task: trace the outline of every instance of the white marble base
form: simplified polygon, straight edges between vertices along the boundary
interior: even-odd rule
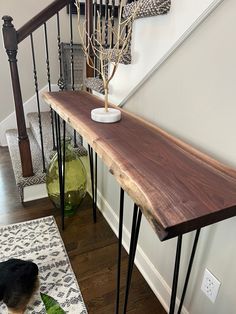
[[[105,108],[96,108],[91,111],[91,119],[97,122],[104,123],[113,123],[119,121],[121,118],[121,111],[117,109],[113,108],[108,108],[108,111],[105,111]]]

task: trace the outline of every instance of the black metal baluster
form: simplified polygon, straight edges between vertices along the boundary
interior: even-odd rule
[[[48,24],[44,23],[44,32],[45,44],[46,60],[47,73],[48,89],[50,93],[51,91],[51,81],[50,68],[49,55],[48,40],[47,29],[47,25]]]
[[[194,259],[197,247],[199,237],[201,228],[196,231],[196,233],[195,237],[191,254],[189,262],[189,264],[187,272],[185,281],[181,298],[179,308],[177,314],[180,314],[182,309],[183,304],[185,297],[187,289],[190,276]]]
[[[103,0],[100,0],[99,4],[99,8],[100,22],[100,27],[102,30],[102,16],[103,18],[102,9],[103,2],[102,4]]]
[[[121,187],[120,192],[120,200],[119,219],[119,225],[118,244],[118,253],[117,272],[117,278],[116,297],[116,302],[115,313],[118,314],[119,314],[119,310],[120,294],[120,282],[121,264],[121,258],[122,240],[123,221],[124,197],[124,191]]]
[[[120,1],[122,0],[119,0],[118,7],[118,18],[121,16],[122,19],[123,9],[123,8],[125,4]],[[120,31],[120,35],[124,36],[127,34],[124,34],[124,32],[121,27]],[[118,49],[122,46],[120,42],[118,44],[118,48],[117,46]],[[128,3],[128,2],[129,1],[125,2]]]
[[[58,51],[59,67],[59,73],[58,86],[60,90],[64,90],[65,85],[62,73],[62,57],[61,46],[61,42],[60,25],[60,19],[59,12],[57,12],[57,35]]]
[[[51,82],[50,67],[49,54],[48,41],[47,30],[47,26],[45,22],[44,24],[44,34],[45,40],[46,58],[47,75],[48,85],[48,89],[50,93],[51,91]],[[53,112],[51,106],[50,109],[50,114],[51,122],[52,134],[53,146],[53,150],[57,149],[56,148],[55,141],[55,130],[54,125]]]
[[[98,18],[97,14],[98,6],[97,0],[94,0],[93,7],[94,5],[94,28],[97,29],[97,24]]]
[[[178,235],[176,254],[175,263],[173,280],[172,287],[171,299],[170,304],[169,314],[174,314],[175,310],[176,298],[178,282],[179,273],[180,261],[181,254],[182,240],[182,235],[180,235],[179,237]]]
[[[104,41],[105,39],[104,45],[105,43],[105,48],[108,48],[109,44],[108,43],[108,17],[109,19],[108,10],[109,0],[106,0],[105,3],[105,36]]]
[[[99,8],[100,22],[100,27],[102,30],[103,22],[103,0],[100,0],[99,4]],[[101,70],[101,64],[98,60],[98,66],[100,72]]]
[[[111,24],[112,30],[111,41],[110,45],[111,43],[111,48],[115,47],[114,46],[114,34],[113,30],[114,26],[114,22],[115,8],[115,0],[112,0],[111,16]]]
[[[93,11],[94,21],[93,26],[94,24],[94,30],[98,29],[97,28],[97,23],[98,19],[97,12],[97,0],[95,0],[93,4]],[[97,76],[98,72],[97,74],[98,61],[95,55],[94,57],[94,61],[95,67],[94,76]],[[94,32],[94,44],[96,47],[97,32]]]
[[[70,56],[71,74],[71,88],[74,92],[75,88],[75,81],[74,64],[74,49],[73,32],[73,28],[72,11],[72,7],[74,3],[74,1],[72,0],[70,4]],[[78,147],[77,142],[77,135],[75,130],[74,129],[73,136],[74,147]]]
[[[126,284],[125,299],[124,303],[123,314],[125,314],[127,310],[128,301],[130,286],[131,285],[132,273],[134,264],[135,256],[137,245],[140,227],[141,222],[142,214],[141,210],[138,211],[138,207],[135,203],[134,207],[133,218],[131,236],[130,244],[129,259],[127,277]]]
[[[74,67],[74,53],[73,32],[72,14],[72,6],[74,2],[75,1],[71,1],[70,6],[70,38],[70,57],[71,75],[71,88],[74,92],[75,88],[75,84]]]
[[[31,44],[32,55],[33,65],[34,80],[35,86],[35,92],[37,101],[38,117],[39,128],[41,145],[42,156],[43,172],[46,172],[45,161],[44,149],[43,140],[42,123],[41,118],[40,103],[39,98],[38,83],[37,72],[35,56],[34,45],[33,37],[32,33],[30,34]]]

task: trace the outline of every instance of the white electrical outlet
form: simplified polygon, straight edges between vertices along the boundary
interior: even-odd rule
[[[208,269],[205,269],[204,275],[202,283],[201,289],[205,294],[211,301],[213,304],[215,301],[221,284]]]

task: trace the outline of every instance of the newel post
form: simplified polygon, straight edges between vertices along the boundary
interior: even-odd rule
[[[33,170],[31,154],[30,145],[26,129],[22,97],[18,71],[17,60],[17,54],[18,46],[17,37],[17,33],[12,22],[13,19],[9,16],[5,16],[2,18],[4,22],[2,30],[3,32],[4,45],[9,59],[8,59],[10,67],[12,85],[14,98],[16,115],[18,132],[18,141],[21,160],[22,169],[22,173],[24,177],[33,176]]]

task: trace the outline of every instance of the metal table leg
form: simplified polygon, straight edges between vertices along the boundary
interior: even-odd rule
[[[134,264],[135,256],[137,245],[140,227],[142,215],[142,213],[140,209],[138,209],[138,207],[135,203],[134,207],[133,218],[131,236],[130,246],[129,257],[128,267],[126,285],[125,298],[123,312],[125,314],[127,310],[128,301],[129,293],[131,282],[133,268]]]
[[[196,233],[195,237],[191,254],[190,258],[187,272],[183,289],[179,307],[177,314],[181,314],[181,312],[183,304],[187,289],[190,276],[194,259],[198,242],[199,237],[201,228],[196,231]]]
[[[120,192],[120,203],[119,222],[119,231],[118,240],[119,238],[118,245],[118,254],[117,273],[117,278],[116,297],[116,302],[115,313],[118,314],[119,312],[120,294],[120,282],[121,264],[121,258],[122,240],[122,236],[123,222],[123,218],[124,200],[124,191],[121,187]]]
[[[95,168],[94,165],[93,150],[91,146],[89,145],[88,144],[89,159],[90,165],[91,183],[92,194],[93,212],[93,217],[94,223],[95,223],[97,219],[96,215],[97,199],[97,153],[95,153]]]
[[[175,263],[173,281],[172,286],[172,290],[170,306],[169,314],[174,314],[175,307],[176,301],[176,297],[178,281],[179,272],[180,260],[181,255],[182,239],[182,235],[178,236],[178,237],[176,253]]]
[[[177,244],[176,255],[174,273],[172,287],[171,301],[170,304],[169,314],[174,314],[175,310],[176,300],[177,289],[179,272],[181,253],[182,240],[182,236],[181,234],[178,238]],[[192,268],[193,263],[197,247],[199,237],[201,228],[200,230],[199,228],[196,232],[191,254],[187,271],[184,285],[180,301],[180,303],[177,314],[181,314],[182,309],[184,300],[186,293]]]
[[[62,144],[61,141],[61,130],[60,121],[60,117],[55,111],[55,123],[57,148],[58,164],[59,182],[60,198],[61,218],[61,223],[62,229],[63,231],[65,226],[64,221],[64,206],[65,208],[64,197],[65,177],[65,121],[63,121],[63,127]]]

